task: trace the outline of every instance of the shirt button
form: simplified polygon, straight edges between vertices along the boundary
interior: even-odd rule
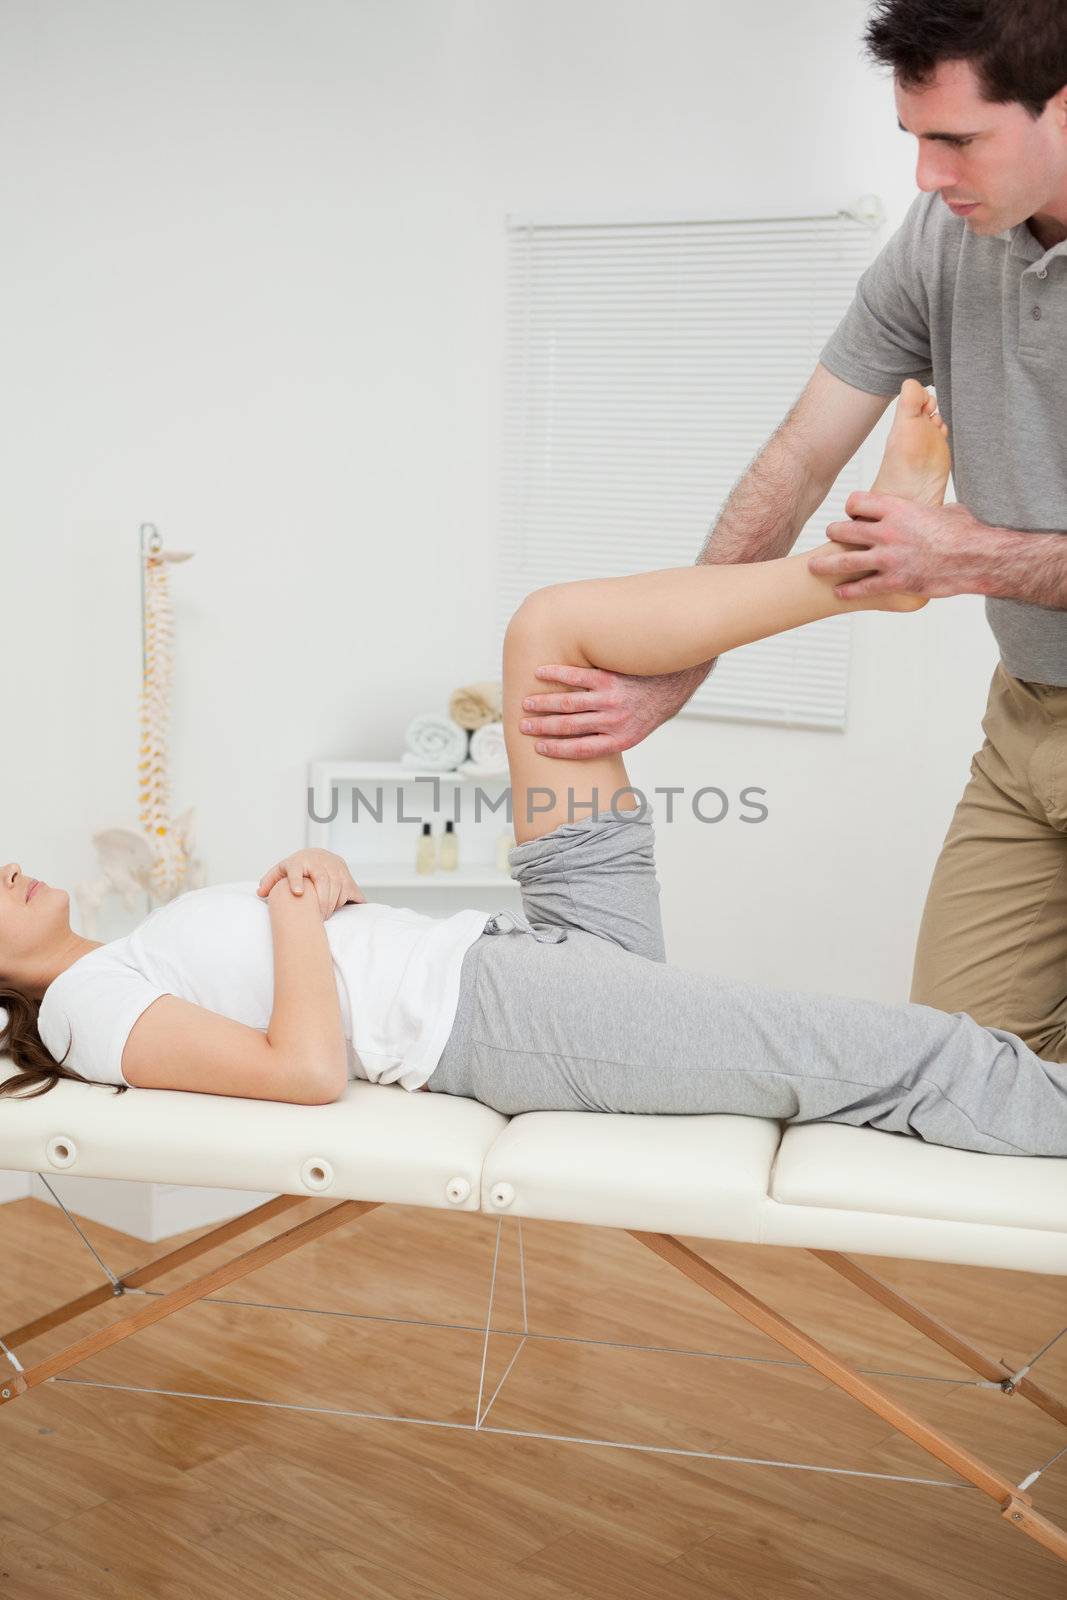
[[[1040,320],[1042,316],[1042,312],[1040,306],[1034,305],[1031,312],[1032,317],[1035,321]]]
[[[1047,269],[1042,268],[1037,270],[1036,275],[1039,279],[1045,279],[1047,276]]]

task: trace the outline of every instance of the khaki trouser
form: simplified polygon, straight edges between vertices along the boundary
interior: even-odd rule
[[[931,881],[919,933],[910,999],[949,1012],[965,1011],[979,1024],[1015,1032],[1040,1057],[1053,1062],[1067,1062],[1067,688],[1016,680],[997,664],[982,725],[986,739],[971,763],[971,776],[953,816]]]

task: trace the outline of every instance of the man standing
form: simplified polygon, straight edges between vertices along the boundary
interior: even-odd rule
[[[936,597],[981,593],[1000,652],[983,724],[984,737],[937,862],[920,927],[911,998],[1016,1033],[1044,1059],[1067,1061],[1067,5],[1062,0],[878,0],[864,41],[874,60],[893,69],[899,127],[918,141],[917,196],[900,227],[861,278],[852,305],[827,343],[801,397],[732,492],[698,559],[709,564],[782,557],[908,376],[934,385],[950,438],[958,503],[933,509],[869,492],[849,496],[846,521],[828,525],[827,537],[850,549],[810,556],[811,571],[835,578],[842,598],[894,591]],[[715,663],[688,672],[643,680],[593,670],[545,668],[543,675],[579,691],[537,696],[523,704],[535,716],[521,725],[547,754],[578,759],[630,748],[680,709]]]

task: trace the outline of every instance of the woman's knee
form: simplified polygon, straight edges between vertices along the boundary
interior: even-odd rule
[[[505,644],[509,639],[514,643],[528,643],[533,639],[538,641],[564,633],[569,626],[570,612],[570,585],[562,583],[548,585],[533,591],[522,601],[513,614],[506,629]]]
[[[517,608],[506,629],[503,647],[506,700],[516,702],[528,694],[558,692],[560,686],[537,678],[534,671],[536,666],[551,664],[582,667],[591,665],[578,644],[578,629],[568,585],[560,584],[533,591]]]

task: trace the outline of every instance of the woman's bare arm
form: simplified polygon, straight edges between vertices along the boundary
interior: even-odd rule
[[[285,877],[275,884],[267,896],[272,928],[274,955],[274,1003],[266,1037],[291,1063],[297,1063],[311,1075],[317,1073],[341,1087],[346,1080],[348,1060],[333,964],[318,897],[312,892],[294,893]]]
[[[284,877],[268,895],[274,950],[274,1004],[267,1031],[258,1030],[173,995],[161,996],[145,1010],[132,1028],[123,1051],[121,1069],[127,1082],[137,1087],[166,1088],[303,1104],[329,1103],[341,1097],[347,1080],[347,1051],[341,1023],[340,1005],[319,902],[314,892],[295,895]]]

